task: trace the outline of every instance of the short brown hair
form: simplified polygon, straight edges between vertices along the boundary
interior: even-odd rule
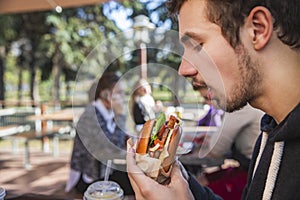
[[[95,94],[94,100],[97,100],[99,97],[101,92],[107,89],[110,90],[112,90],[117,82],[120,80],[120,76],[113,72],[105,72],[100,78],[97,84],[97,86],[94,94]]]
[[[298,0],[206,0],[207,12],[207,16],[210,21],[220,26],[223,34],[232,47],[236,47],[240,42],[239,31],[244,22],[244,20],[249,14],[252,9],[257,6],[263,6],[269,9],[272,15],[274,21],[273,24],[275,30],[277,30],[277,37],[285,44],[289,46],[293,49],[300,50],[300,5]],[[169,11],[169,14],[174,15],[178,14],[181,7],[184,2],[189,0],[168,0],[166,4]]]

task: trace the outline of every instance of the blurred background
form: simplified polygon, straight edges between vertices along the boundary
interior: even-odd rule
[[[178,41],[178,23],[168,16],[164,0],[113,1],[95,0],[76,0],[72,1],[60,0],[1,0],[0,5],[0,138],[0,187],[6,189],[7,199],[26,193],[61,195],[66,196],[64,189],[68,175],[70,155],[72,148],[76,123],[85,106],[89,103],[88,92],[93,81],[101,76],[104,71],[113,71],[123,75],[127,85],[125,91],[126,101],[130,99],[133,84],[140,78],[146,79],[150,83],[154,99],[163,103],[166,112],[177,112],[176,108],[180,108],[181,116],[193,123],[206,112],[198,102],[203,100],[199,93],[194,91],[189,81],[177,75],[177,70],[181,60],[182,48]],[[129,119],[128,124],[129,129],[133,127]],[[72,194],[67,194],[73,199]]]
[[[1,29],[0,34],[0,101],[3,108],[12,104],[30,104],[34,106],[43,102],[67,106],[71,105],[71,97],[79,70],[83,62],[94,48],[101,42],[117,35],[120,40],[108,40],[110,49],[99,51],[97,66],[106,68],[108,58],[120,41],[122,31],[126,32],[122,47],[122,55],[110,63],[109,69],[124,73],[142,62],[162,64],[174,69],[178,68],[181,56],[173,53],[173,48],[180,52],[180,47],[175,41],[171,41],[165,32],[169,30],[177,30],[177,22],[169,18],[163,0],[149,1],[145,0],[137,1],[107,1],[91,5],[75,7],[60,7],[59,2],[44,0],[43,4],[48,4],[48,8],[34,8],[23,11],[17,5],[15,10],[2,8],[0,18]],[[177,104],[174,95],[181,95],[186,86],[176,82],[176,77],[169,77],[165,70],[160,73],[147,73],[147,78],[158,83],[162,80],[173,85],[177,90],[172,93],[161,86],[153,85],[153,94],[155,98],[165,102]],[[130,48],[132,42],[138,43],[142,42],[146,44],[150,41],[156,48],[146,47],[146,60],[141,60],[141,50]],[[83,85],[88,85],[88,81],[93,79],[96,75],[92,70],[86,70],[86,76],[90,79],[80,80],[83,94],[86,90]],[[86,96],[82,94],[82,99],[77,98],[74,104],[84,104]],[[196,99],[186,96],[183,103],[193,103]],[[134,34],[128,37],[130,28],[134,30]],[[142,18],[136,19],[134,18],[141,15],[148,18]],[[79,88],[76,95],[80,94]],[[2,1],[3,6],[6,2]]]

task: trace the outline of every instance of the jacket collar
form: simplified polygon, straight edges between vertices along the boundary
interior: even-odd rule
[[[114,114],[112,110],[110,110],[106,109],[101,100],[97,100],[93,102],[93,104],[102,115],[106,121],[110,121],[113,120],[114,116]]]
[[[268,133],[270,141],[276,142],[279,141],[283,141],[292,140],[297,138],[300,139],[300,102],[288,115],[282,122],[278,125],[272,117],[266,114],[262,119],[261,122],[261,130]]]

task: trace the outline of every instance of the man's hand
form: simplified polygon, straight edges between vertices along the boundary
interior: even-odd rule
[[[133,148],[129,148],[126,159],[127,159],[127,170],[130,181],[133,188],[135,192],[136,199],[140,200],[144,199],[155,200],[163,199],[161,200],[172,199],[183,199],[185,200],[194,199],[190,190],[188,184],[186,180],[182,175],[179,166],[176,164],[173,166],[171,174],[171,181],[169,185],[162,185],[158,183],[144,174],[141,170],[136,164],[135,157],[135,153]]]

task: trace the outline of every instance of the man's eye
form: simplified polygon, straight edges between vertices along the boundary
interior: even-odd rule
[[[199,52],[202,50],[202,44],[198,44],[195,46],[194,47],[193,49],[196,51]]]

